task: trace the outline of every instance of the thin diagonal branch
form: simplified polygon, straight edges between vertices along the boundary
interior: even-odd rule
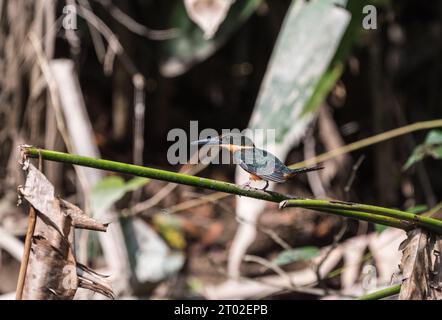
[[[54,151],[35,148],[24,144],[21,148],[24,155],[36,158],[41,155],[42,159],[66,163],[144,177],[213,190],[267,201],[280,203],[280,208],[289,207],[300,207],[323,212],[391,226],[403,229],[408,229],[414,226],[414,225],[442,234],[442,220],[422,216],[398,210],[369,205],[329,200],[302,199],[292,196],[263,190],[247,188],[231,183],[157,169],[112,161],[87,157]]]

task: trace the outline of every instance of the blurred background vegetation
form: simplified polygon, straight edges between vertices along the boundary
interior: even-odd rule
[[[50,1],[0,0],[0,236],[23,240],[26,227],[26,210],[16,206],[16,187],[23,183],[23,174],[17,163],[17,146],[23,143],[64,151],[79,153],[93,149],[93,155],[113,160],[196,174],[221,180],[241,182],[233,166],[172,166],[167,162],[168,132],[175,128],[190,129],[189,122],[197,119],[199,129],[267,128],[277,130],[277,142],[272,151],[290,165],[368,137],[413,123],[441,118],[441,64],[442,2],[434,1],[257,0],[158,0],[84,0]],[[387,230],[373,225],[294,208],[280,215],[276,205],[255,206],[246,199],[217,196],[196,188],[104,174],[81,181],[81,174],[68,165],[46,163],[44,172],[60,195],[83,208],[90,214],[104,211],[122,232],[99,237],[78,233],[77,256],[83,262],[114,275],[112,281],[118,297],[188,298],[193,297],[222,298],[304,298],[357,296],[369,290],[363,285],[367,267],[372,265],[377,286],[387,285],[397,265],[397,241],[402,236],[394,234],[392,240],[377,246],[372,244]],[[284,193],[354,201],[435,214],[440,211],[442,185],[440,164],[442,139],[440,131],[406,134],[326,161],[324,173],[276,186],[276,190]],[[0,246],[0,294],[6,294],[14,290],[19,264],[12,253]],[[257,292],[242,283],[228,285],[227,281],[240,276],[260,283],[264,280],[277,282],[276,289],[262,288]],[[377,8],[377,29],[362,29],[363,7],[372,4]],[[282,285],[278,280],[304,269],[313,270],[313,277],[301,278],[302,287]],[[341,254],[323,276],[318,271],[327,259],[327,250],[342,247]],[[76,31],[63,28],[67,5],[78,13]],[[251,241],[240,242],[238,234],[250,232],[247,227],[258,231]],[[74,138],[83,128],[91,129],[89,139]],[[79,86],[73,91],[63,79],[74,79]],[[351,239],[359,241],[358,250],[348,244]],[[60,71],[63,64],[71,67],[70,72]],[[358,251],[357,258],[347,256],[353,250]],[[86,111],[79,119],[73,115]]]

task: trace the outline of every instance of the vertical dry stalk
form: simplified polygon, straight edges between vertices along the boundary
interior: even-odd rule
[[[16,300],[22,300],[23,292],[26,276],[30,255],[32,244],[32,239],[34,234],[36,223],[37,216],[34,207],[31,205],[29,210],[28,223],[24,246],[23,255],[20,267],[16,291]],[[43,167],[43,161],[40,153],[39,155],[38,162],[39,171],[42,171]]]
[[[28,226],[25,240],[23,256],[21,263],[18,280],[17,284],[16,295],[16,300],[22,300],[23,291],[25,280],[29,259],[32,241],[33,234],[35,229],[36,219],[36,214],[35,209],[31,206],[29,210]]]

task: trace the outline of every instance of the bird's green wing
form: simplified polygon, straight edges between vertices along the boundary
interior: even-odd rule
[[[235,152],[233,155],[235,159],[242,169],[263,179],[276,182],[284,182],[285,180],[284,174],[286,168],[284,164],[272,154],[264,150],[254,148],[252,149],[245,149]]]

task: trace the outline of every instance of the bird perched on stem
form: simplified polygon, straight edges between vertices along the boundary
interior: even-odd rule
[[[270,181],[282,183],[297,176],[298,174],[323,169],[322,166],[305,167],[296,169],[292,169],[288,167],[280,160],[268,151],[256,148],[251,139],[241,134],[229,133],[221,136],[205,139],[192,142],[193,145],[199,145],[218,146],[231,152],[235,163],[250,174],[249,180],[246,186],[250,186],[251,181],[265,180],[266,184],[263,190],[266,190]]]

